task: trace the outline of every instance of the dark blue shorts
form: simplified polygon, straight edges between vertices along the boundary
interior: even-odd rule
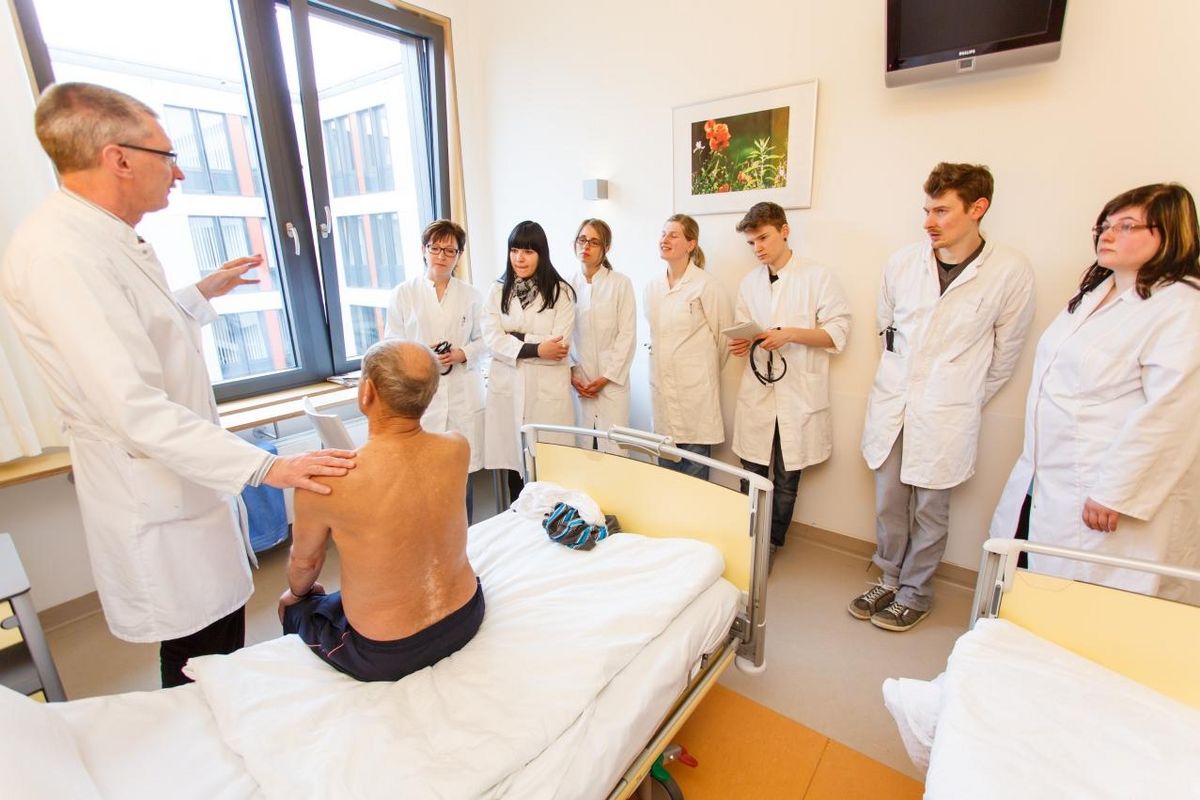
[[[477,591],[465,605],[432,625],[408,637],[387,641],[372,640],[357,633],[350,625],[343,610],[340,592],[324,595],[312,595],[286,608],[282,627],[285,634],[296,633],[316,655],[336,669],[361,681],[394,681],[433,664],[462,648],[477,632],[483,620],[485,608],[483,589],[477,577]]]

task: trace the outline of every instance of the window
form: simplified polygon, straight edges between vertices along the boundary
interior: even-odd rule
[[[404,263],[419,261],[419,232],[431,219],[448,213],[442,30],[417,16],[367,0],[313,0],[295,4],[249,0],[193,0],[187,4],[186,35],[162,36],[163,4],[147,0],[108,0],[104,3],[79,3],[74,0],[14,0],[35,77],[41,88],[57,80],[90,81],[123,90],[155,109],[177,152],[185,177],[166,209],[146,216],[138,232],[154,245],[173,288],[188,284],[241,254],[260,253],[266,258],[257,285],[244,287],[214,301],[220,320],[203,331],[204,353],[220,400],[303,384],[357,367],[360,354],[381,335],[389,291],[404,278]]]
[[[361,353],[383,337],[385,321],[384,309],[366,306],[351,305],[350,310],[353,322],[353,333],[357,351]]]

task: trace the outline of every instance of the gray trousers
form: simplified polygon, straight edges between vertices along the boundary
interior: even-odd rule
[[[875,472],[877,518],[876,522],[877,550],[872,560],[883,572],[882,580],[887,586],[899,586],[896,601],[915,610],[928,610],[932,605],[934,573],[944,554],[948,537],[950,489],[928,489],[901,483],[901,472],[903,432],[901,430],[888,457]]]

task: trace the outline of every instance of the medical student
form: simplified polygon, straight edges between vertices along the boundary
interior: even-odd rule
[[[608,258],[612,242],[611,228],[601,219],[585,219],[580,225],[575,238],[575,250],[581,266],[570,281],[576,295],[576,322],[571,348],[571,381],[578,399],[577,424],[581,427],[605,431],[614,426],[629,426],[630,396],[628,379],[636,342],[636,305],[634,289],[629,277],[614,270]],[[611,452],[622,452],[614,445],[608,443],[603,447]],[[595,440],[584,440],[581,436],[580,446],[590,447]]]
[[[303,488],[328,493],[311,475],[344,475],[353,464],[351,451],[328,451],[276,458],[221,428],[200,342],[200,326],[217,318],[209,300],[255,280],[243,276],[262,263],[261,255],[233,260],[191,286],[172,292],[156,254],[134,229],[146,214],[167,207],[169,190],[183,177],[169,138],[151,108],[122,92],[90,84],[65,82],[46,89],[35,112],[35,132],[59,173],[62,186],[22,223],[11,240],[0,275],[0,296],[66,424],[76,490],[97,590],[108,626],[116,637],[130,642],[159,642],[162,685],[186,683],[182,668],[191,656],[231,652],[244,644],[245,604],[253,590],[249,541],[237,502],[245,485]]]
[[[1024,449],[1003,492],[991,525],[991,536],[1019,536],[1035,542],[1184,566],[1200,567],[1200,427],[1196,421],[1200,386],[1200,232],[1193,196],[1179,184],[1153,184],[1122,193],[1103,206],[1092,232],[1097,259],[1084,275],[1077,293],[1044,332],[1039,342],[1026,408]],[[1029,554],[1032,570],[1200,604],[1200,585],[1119,568]]]
[[[676,447],[710,457],[712,445],[722,443],[725,437],[720,404],[720,371],[729,356],[723,330],[732,324],[730,303],[716,281],[704,271],[705,257],[699,243],[699,225],[688,215],[676,214],[666,220],[659,241],[659,252],[667,268],[644,288],[644,307],[651,334],[651,390],[655,433],[672,437]],[[710,468],[687,461],[661,461],[662,466],[707,480]]]
[[[783,208],[773,202],[756,203],[736,226],[760,263],[741,281],[735,314],[736,324],[752,322],[764,332],[752,338],[730,339],[729,350],[735,356],[748,358],[741,379],[734,421],[733,449],[745,469],[765,477],[773,473],[773,503],[771,523],[771,557],[783,546],[793,513],[801,469],[828,459],[833,448],[828,379],[830,354],[842,352],[850,327],[850,308],[841,289],[828,267],[794,254],[788,243],[790,231]]]
[[[466,438],[470,449],[469,473],[481,469],[483,464],[484,392],[481,367],[487,356],[487,347],[481,336],[482,299],[478,290],[453,275],[466,243],[466,230],[450,220],[437,220],[424,229],[421,239],[426,268],[423,275],[416,276],[396,287],[389,306],[384,338],[402,338],[426,343],[435,353],[441,373],[436,393],[421,420],[422,429],[432,432],[458,431]],[[466,505],[469,521],[472,515],[471,481],[468,476]]]
[[[489,289],[481,331],[492,356],[486,398],[484,463],[487,468],[509,470],[507,481],[513,500],[523,487],[519,429],[526,423],[573,425],[574,413],[568,356],[575,319],[574,291],[553,266],[545,233],[538,223],[525,220],[514,227],[508,239],[508,258],[503,276]],[[549,435],[540,440],[574,444],[573,438]]]
[[[970,478],[974,472],[982,408],[1009,378],[1020,355],[1034,311],[1033,274],[1023,254],[981,236],[980,221],[990,207],[994,181],[986,166],[940,163],[924,183],[926,239],[895,252],[885,267],[877,308],[881,358],[868,401],[862,444],[863,457],[875,474],[877,550],[872,560],[883,572],[878,584],[851,601],[848,613],[889,631],[907,631],[928,615],[933,599],[933,576],[947,545],[951,489]]]

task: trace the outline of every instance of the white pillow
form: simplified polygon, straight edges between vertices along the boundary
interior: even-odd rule
[[[0,779],[5,797],[56,800],[61,797],[76,800],[101,800],[101,796],[84,765],[76,744],[68,729],[49,707],[0,685]]]

